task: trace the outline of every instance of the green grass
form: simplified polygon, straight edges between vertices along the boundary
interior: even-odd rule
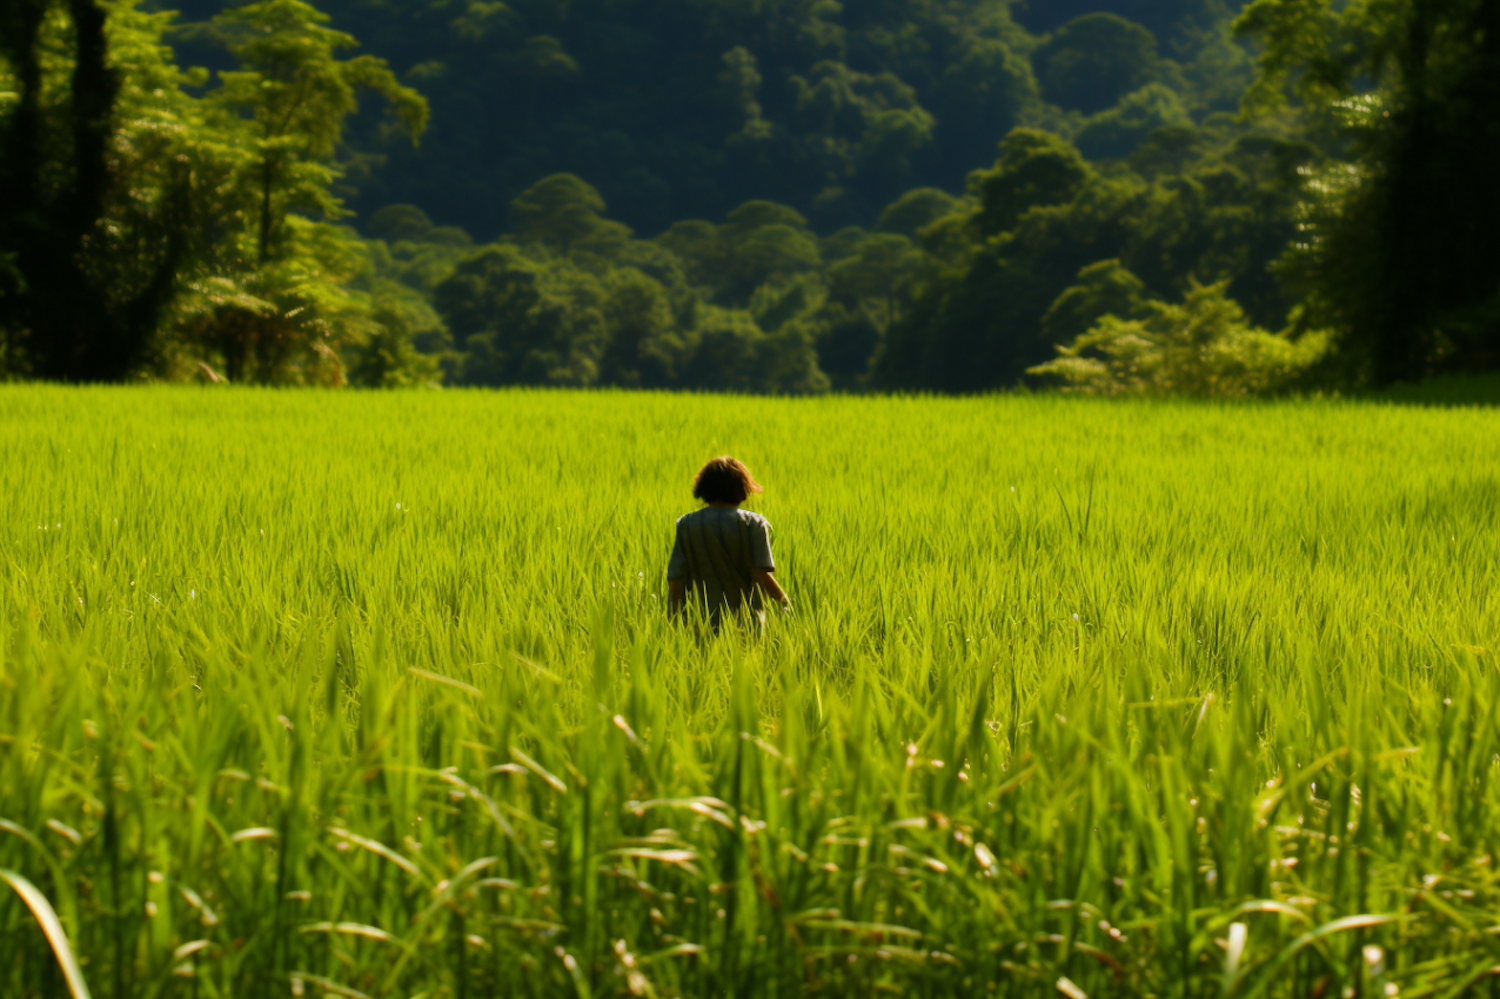
[[[12,388],[0,392],[0,621],[0,861],[51,901],[94,997],[739,996],[1453,996],[1487,992],[1500,959],[1500,814],[1490,794],[1500,700],[1496,525],[1500,506],[1500,412],[1337,401],[1259,405],[1126,404],[1063,398],[771,400],[597,393],[369,394]],[[778,573],[797,607],[762,636],[703,637],[665,621],[663,565],[698,462],[723,451],[740,456],[767,487],[753,505],[774,523]],[[11,894],[0,903],[0,996],[66,995],[62,966],[28,905]]]

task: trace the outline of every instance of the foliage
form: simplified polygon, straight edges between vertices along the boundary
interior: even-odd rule
[[[1058,349],[1058,359],[1028,369],[1030,374],[1059,377],[1075,391],[1104,395],[1140,395],[1232,398],[1270,393],[1289,384],[1324,358],[1331,342],[1325,332],[1306,333],[1296,340],[1249,326],[1239,305],[1225,296],[1226,282],[1190,288],[1181,306],[1147,300],[1135,306],[1145,318],[1131,319],[1105,313],[1094,328]]]
[[[362,341],[356,341],[347,352],[348,377],[351,384],[375,388],[402,388],[417,385],[434,385],[440,380],[439,362],[432,354],[419,352],[415,345],[419,328],[410,312],[393,303],[385,303],[375,309],[370,329]]]
[[[971,193],[978,195],[981,211],[976,221],[982,236],[993,236],[1012,230],[1025,212],[1035,207],[1063,204],[1070,201],[1094,174],[1077,150],[1063,138],[1045,131],[1027,129],[1011,132],[1001,143],[999,156],[992,169],[970,174]]]
[[[1113,106],[1090,117],[1076,134],[1075,141],[1080,151],[1092,160],[1124,158],[1137,151],[1154,135],[1162,131],[1191,129],[1195,123],[1174,91],[1159,83],[1153,83],[1126,95]]]
[[[642,388],[703,388],[748,392],[801,393],[823,391],[829,382],[819,368],[811,332],[792,320],[814,308],[805,286],[790,279],[820,264],[818,245],[795,211],[769,202],[750,203],[733,212],[721,227],[705,222],[680,224],[657,242],[629,240],[629,230],[600,216],[604,204],[597,191],[574,176],[560,175],[543,180],[517,198],[514,214],[527,222],[516,238],[490,244],[464,256],[433,290],[433,301],[454,336],[453,375],[462,384],[607,385]],[[720,281],[716,288],[693,288],[691,278]],[[719,265],[712,271],[701,267],[706,260]]]
[[[587,386],[598,382],[598,366],[608,340],[602,308],[604,293],[596,277],[565,260],[531,260],[512,247],[491,246],[463,262],[435,291],[435,302],[461,346],[469,354],[459,380],[476,384],[545,384]]]
[[[1060,106],[1090,113],[1102,111],[1117,103],[1124,95],[1141,87],[1151,80],[1157,65],[1157,40],[1147,28],[1113,14],[1098,12],[1078,17],[1061,26],[1037,52],[1035,57],[1045,95]]]
[[[275,391],[11,389],[0,394],[0,483],[15,513],[0,525],[4,697],[0,705],[0,868],[20,873],[52,902],[95,999],[148,995],[303,995],[743,996],[1056,995],[1061,977],[1085,994],[1291,999],[1312,994],[1471,994],[1494,966],[1496,795],[1494,535],[1497,413],[1330,401],[1245,407],[1049,398],[752,400],[657,394],[433,393],[390,398]],[[701,457],[727,451],[745,458],[767,490],[756,502],[774,525],[778,571],[797,607],[758,638],[671,627],[660,606],[672,518],[690,508],[689,479]],[[0,993],[25,999],[63,992],[51,948],[18,898],[0,899]]]
[[[922,229],[954,211],[958,199],[938,188],[916,188],[907,192],[886,207],[879,217],[878,229],[893,232],[915,240]]]
[[[702,388],[751,392],[808,393],[828,387],[806,319],[826,297],[821,285],[797,280],[822,268],[819,243],[795,210],[768,201],[742,204],[720,226],[704,221],[681,222],[655,241],[632,240],[628,229],[601,216],[605,204],[596,190],[571,174],[545,178],[517,198],[511,214],[520,221],[517,234],[463,256],[433,291],[433,301],[455,337],[456,378],[463,384],[612,385],[651,388]],[[854,306],[890,292],[864,283],[847,290]]]
[[[0,189],[0,257],[7,258],[8,289],[0,304],[7,368],[56,379],[95,380],[118,378],[146,356],[149,340],[169,299],[181,252],[181,198],[171,195],[187,160],[145,163],[131,157],[135,150],[115,139],[115,113],[151,115],[152,82],[175,88],[179,77],[151,36],[160,23],[126,9],[123,44],[114,46],[106,7],[95,0],[70,0],[65,6],[45,0],[19,0],[0,8],[0,111]],[[145,87],[124,84],[120,50],[144,58]],[[142,231],[99,224],[109,214],[125,214],[145,223],[145,245],[135,245]],[[138,197],[120,197],[132,181],[144,182]],[[173,109],[162,108],[156,124],[172,126]],[[160,152],[160,143],[147,136],[147,152]]]
[[[0,107],[0,123],[17,141],[3,161],[13,188],[41,211],[13,211],[0,220],[0,248],[21,245],[18,286],[0,302],[0,324],[6,328],[6,362],[44,377],[83,380],[219,369],[231,380],[344,382],[340,346],[366,342],[389,312],[342,287],[360,268],[361,253],[344,234],[319,221],[344,214],[331,189],[340,172],[330,164],[358,87],[383,93],[412,137],[425,121],[425,104],[373,56],[339,62],[333,53],[353,40],[322,26],[326,16],[295,0],[269,0],[236,8],[214,21],[242,66],[209,89],[204,73],[180,71],[162,40],[172,15],[143,13],[129,0],[61,7],[39,0],[11,12],[36,24],[6,39],[24,94],[8,117]],[[78,117],[78,78],[102,72],[104,80],[87,122]],[[86,46],[81,28],[97,13],[99,37]]]
[[[511,215],[515,231],[521,240],[534,240],[559,253],[566,253],[575,248],[607,253],[612,246],[629,238],[629,227],[604,220],[600,215],[606,205],[597,190],[571,174],[558,174],[540,180],[511,203]]]
[[[1087,162],[1069,143],[1047,132],[1019,130],[1005,139],[995,167],[970,174],[970,197],[946,219],[928,224],[924,241],[946,263],[911,284],[912,299],[890,331],[873,375],[876,385],[975,392],[1014,383],[1030,368],[1047,360],[1057,342],[1047,317],[1072,307],[1063,302],[1085,268],[1115,259],[1156,298],[1171,299],[1185,294],[1193,281],[1214,283],[1228,280],[1230,293],[1259,325],[1284,325],[1290,304],[1269,271],[1293,235],[1299,194],[1297,167],[1317,156],[1309,146],[1270,136],[1247,134],[1233,123],[1213,122],[1197,128],[1160,131],[1125,164],[1104,171]],[[1065,338],[1082,331],[1075,328],[1055,334]]]
[[[1500,154],[1500,129],[1492,112],[1500,95],[1500,8],[1484,0],[1439,4],[1408,0],[1369,5],[1258,0],[1247,7],[1236,26],[1262,44],[1258,79],[1246,98],[1248,109],[1275,113],[1291,100],[1337,156],[1309,174],[1304,236],[1289,250],[1287,275],[1322,321],[1341,330],[1349,369],[1383,383],[1446,371],[1493,369],[1500,361],[1500,263],[1493,249],[1493,234],[1500,225],[1500,193],[1493,181]]]
[[[419,94],[398,84],[383,61],[366,55],[340,62],[335,53],[354,44],[351,37],[324,27],[327,16],[298,0],[264,0],[224,11],[213,22],[242,68],[219,74],[220,85],[203,97],[231,133],[239,161],[230,181],[242,227],[235,238],[221,239],[207,264],[216,284],[231,293],[211,295],[211,308],[196,313],[186,325],[189,341],[206,347],[223,361],[225,375],[232,381],[343,380],[336,348],[342,343],[391,338],[367,303],[350,297],[342,286],[358,269],[357,251],[344,239],[308,218],[338,219],[344,211],[330,188],[339,175],[330,162],[340,140],[344,120],[357,109],[355,92],[363,87],[382,95],[414,142],[425,125],[427,108]],[[396,312],[384,309],[379,316],[395,318]],[[405,356],[398,348],[389,358]]]
[[[1069,21],[1094,12],[1104,11],[1145,26],[1159,38],[1177,44],[1213,27],[1225,14],[1242,6],[1238,0],[1142,0],[1028,0],[1014,5],[1016,17],[1029,30],[1040,33],[1052,31]]]
[[[329,16],[298,0],[263,0],[227,9],[215,17],[214,26],[222,32],[241,69],[218,74],[222,85],[212,93],[212,101],[250,125],[252,162],[245,179],[253,184],[258,203],[255,229],[257,262],[264,264],[282,255],[276,250],[291,210],[336,219],[341,207],[328,189],[337,174],[328,164],[339,144],[344,119],[357,110],[356,88],[369,88],[387,98],[399,120],[415,141],[426,125],[428,106],[416,92],[400,85],[383,61],[366,55],[339,62],[334,53],[355,44],[352,36],[324,27]]]
[[[734,0],[513,0],[509,3],[445,0],[417,5],[369,0],[325,0],[335,22],[397,68],[434,103],[434,123],[420,154],[391,141],[377,121],[358,122],[354,148],[380,158],[378,167],[360,169],[354,206],[364,214],[391,203],[418,203],[435,218],[490,239],[508,223],[510,201],[542,177],[569,172],[593,186],[634,231],[655,235],[684,218],[720,218],[738,204],[761,198],[791,205],[823,233],[851,224],[870,227],[882,207],[913,186],[961,190],[964,172],[992,158],[995,143],[1015,126],[1047,123],[1069,127],[1038,83],[1043,64],[1033,58],[1040,44],[1055,44],[1015,22],[1049,17],[1052,1],[1031,11],[1001,0],[915,0],[850,6],[810,0],[747,5]],[[1163,74],[1183,90],[1185,105],[1233,109],[1239,90],[1224,97],[1218,75],[1173,76],[1173,65],[1196,66],[1201,54],[1224,61],[1223,30],[1231,11],[1216,0],[1175,0],[1166,4],[1096,0],[1075,13],[1110,10],[1138,23],[1130,36],[1151,53],[1146,77],[1127,67],[1125,90],[1087,95],[1091,112]],[[208,19],[219,0],[186,0],[187,17]],[[184,42],[185,57],[213,65],[213,50]]]
[[[1085,334],[1107,314],[1126,319],[1141,317],[1150,294],[1144,283],[1121,264],[1117,258],[1085,266],[1079,273],[1076,284],[1064,290],[1052,304],[1042,319],[1043,334],[1050,343],[1058,344],[1065,343]]]
[[[18,193],[0,212],[0,358],[9,377],[97,378],[205,376],[282,383],[419,383],[597,385],[802,392],[879,388],[979,392],[1014,385],[1105,313],[1078,314],[1080,273],[1111,260],[1163,302],[1222,281],[1256,327],[1334,330],[1340,350],[1315,375],[1329,385],[1499,364],[1500,282],[1488,236],[1500,226],[1495,189],[1493,4],[1254,2],[1239,15],[1219,0],[1061,2],[1027,8],[997,0],[900,0],[848,9],[822,0],[750,5],[722,0],[328,1],[325,13],[297,0],[268,0],[222,9],[218,0],[190,0],[187,26],[123,0],[20,0],[9,6],[0,68],[1,183]],[[412,85],[429,92],[439,117],[419,151],[428,106]],[[362,213],[365,240],[335,224]],[[374,53],[346,57],[354,31]],[[214,71],[180,69],[175,60],[202,58]],[[361,92],[380,95],[380,108],[360,110]]]

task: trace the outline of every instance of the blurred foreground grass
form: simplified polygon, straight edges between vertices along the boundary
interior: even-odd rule
[[[0,563],[0,865],[47,898],[97,997],[862,996],[1442,996],[1488,993],[1500,964],[1499,816],[1488,785],[1498,756],[1500,603],[1495,595],[1500,412],[1345,402],[1257,405],[1123,404],[1063,398],[775,400],[595,393],[337,395],[290,392],[9,388],[0,393]],[[761,637],[668,626],[660,604],[673,518],[691,508],[689,477],[706,456],[737,454],[762,480],[782,578],[798,608]],[[0,888],[0,995],[66,995],[62,966],[21,896]]]

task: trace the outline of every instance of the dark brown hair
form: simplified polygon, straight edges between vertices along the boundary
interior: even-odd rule
[[[694,481],[693,496],[707,503],[724,503],[739,504],[744,502],[751,493],[761,492],[762,488],[743,464],[734,458],[726,455],[714,458],[707,462],[698,473]]]

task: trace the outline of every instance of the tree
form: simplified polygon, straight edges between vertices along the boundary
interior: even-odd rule
[[[1091,159],[1117,159],[1129,156],[1153,134],[1162,130],[1180,133],[1193,127],[1193,120],[1173,90],[1159,83],[1152,83],[1124,96],[1115,106],[1090,117],[1076,135],[1074,141],[1080,152]]]
[[[339,287],[361,268],[362,256],[346,235],[309,217],[336,218],[342,211],[330,188],[339,171],[330,164],[357,87],[373,87],[394,100],[398,115],[415,137],[426,116],[420,96],[397,84],[382,61],[368,57],[338,63],[331,52],[353,40],[319,26],[327,17],[293,0],[253,4],[220,17],[215,26],[244,65],[210,90],[206,73],[180,71],[162,38],[173,15],[142,12],[129,0],[102,5],[90,0],[24,0],[0,8],[0,77],[13,68],[19,103],[10,113],[0,104],[0,128],[6,151],[0,170],[14,197],[0,204],[0,260],[14,246],[18,282],[0,303],[7,365],[24,364],[36,375],[73,380],[117,380],[136,373],[172,374],[203,361],[225,368],[230,376],[342,382],[344,372],[336,348],[345,340],[362,342],[376,325],[371,301]]]
[[[1111,13],[1090,13],[1076,18],[1061,26],[1037,52],[1035,58],[1045,95],[1055,103],[1090,114],[1109,108],[1125,95],[1149,82],[1158,66],[1156,37],[1145,27]]]
[[[1238,0],[1163,0],[1031,0],[1018,5],[1018,18],[1029,30],[1039,33],[1050,31],[1069,20],[1091,13],[1106,12],[1140,23],[1164,39],[1173,36],[1191,38],[1195,32],[1211,28],[1221,21],[1228,10],[1239,7]]]
[[[1330,346],[1327,332],[1309,332],[1295,339],[1288,335],[1275,335],[1249,325],[1240,306],[1226,295],[1227,281],[1210,286],[1192,285],[1182,305],[1151,301],[1143,303],[1145,319],[1127,319],[1111,314],[1104,315],[1093,329],[1058,349],[1057,359],[1028,369],[1031,375],[1058,377],[1074,391],[1105,395],[1146,395],[1232,398],[1270,393],[1287,385],[1321,360]]]
[[[369,89],[386,98],[397,119],[416,143],[425,127],[429,112],[425,100],[415,91],[400,84],[382,59],[364,55],[340,62],[334,54],[356,44],[352,36],[325,27],[330,17],[300,0],[261,0],[217,14],[214,20],[242,68],[220,74],[221,84],[213,98],[232,113],[250,118],[256,161],[249,179],[258,194],[257,261],[264,265],[277,255],[288,211],[297,211],[337,219],[342,207],[328,189],[338,173],[330,162],[341,137],[345,119],[357,109],[357,90]]]
[[[416,205],[399,204],[385,207],[371,215],[366,225],[367,230],[371,236],[391,242],[402,241],[417,241],[423,239],[434,227],[430,217]]]
[[[1012,229],[1026,211],[1034,207],[1059,204],[1070,201],[1092,176],[1092,171],[1074,146],[1052,133],[1031,129],[1015,129],[1000,143],[1000,155],[992,169],[973,173],[969,181],[971,192],[981,204],[977,223],[983,235],[995,235]]]
[[[667,290],[659,283],[635,268],[620,268],[607,275],[603,312],[609,339],[601,363],[602,383],[639,388],[661,388],[673,385],[696,345],[696,331],[680,329]]]
[[[1251,111],[1275,112],[1293,100],[1311,126],[1331,136],[1325,146],[1337,155],[1322,169],[1308,174],[1303,235],[1285,261],[1285,271],[1315,305],[1318,319],[1340,329],[1347,354],[1379,384],[1448,370],[1500,368],[1500,184],[1500,127],[1493,110],[1500,105],[1500,4],[1492,0],[1407,0],[1346,6],[1326,0],[1254,0],[1236,23],[1241,33],[1260,42],[1259,75],[1245,102]]]
[[[701,312],[697,329],[698,345],[685,372],[684,382],[694,387],[730,392],[768,392],[780,394],[807,394],[827,391],[828,379],[818,367],[816,350],[810,330],[796,324],[772,334],[765,333],[745,311],[706,306]]]
[[[604,313],[605,293],[598,279],[566,260],[539,261],[530,259],[514,246],[492,245],[465,259],[435,291],[434,302],[466,354],[457,377],[461,383],[488,385],[526,384],[582,387],[597,384],[609,334]]]
[[[399,84],[383,60],[365,55],[341,62],[334,54],[355,44],[352,37],[325,27],[328,17],[299,0],[263,0],[217,14],[211,26],[240,64],[239,70],[220,72],[221,85],[204,96],[206,122],[219,130],[236,155],[222,158],[228,168],[204,222],[218,222],[218,236],[201,247],[201,279],[191,284],[181,324],[190,342],[217,355],[230,381],[343,381],[338,345],[368,341],[379,322],[371,313],[371,303],[348,294],[340,285],[359,271],[364,259],[345,234],[334,233],[315,219],[334,220],[346,213],[331,189],[340,172],[332,162],[347,118],[356,111],[358,90],[369,89],[384,97],[398,123],[415,143],[426,123],[427,104],[416,92]]]
[[[0,118],[0,189],[0,257],[8,257],[9,291],[0,302],[0,324],[6,328],[6,362],[45,378],[85,381],[121,379],[143,356],[173,289],[181,248],[170,232],[141,246],[139,281],[111,286],[105,260],[111,230],[103,221],[133,164],[123,163],[113,140],[118,132],[122,73],[110,50],[111,32],[105,8],[95,0],[14,0],[0,7],[0,53],[9,64],[16,101]],[[175,88],[175,70],[166,70],[159,51],[143,52]],[[138,20],[120,31],[152,31]]]
[[[912,155],[931,140],[935,121],[919,103],[914,89],[892,73],[867,74],[854,71],[842,62],[826,60],[815,63],[807,77],[793,75],[790,80],[796,95],[796,110],[806,132],[818,139],[809,146],[827,184],[837,187],[859,171],[873,176],[874,182],[894,194],[912,171]]]
[[[1007,15],[994,19],[963,39],[954,53],[942,62],[941,74],[930,88],[920,90],[936,121],[933,146],[918,158],[929,168],[922,172],[924,183],[956,184],[970,166],[988,158],[998,137],[1008,133],[1041,104],[1040,89],[1026,52],[1034,43]]]
[[[377,307],[372,315],[373,327],[366,338],[353,346],[348,371],[350,384],[373,388],[402,388],[436,383],[439,377],[439,365],[436,357],[418,352],[413,345],[414,330],[409,312],[387,302]]]
[[[825,0],[674,0],[568,4],[441,0],[382,18],[363,0],[319,0],[444,101],[446,146],[419,166],[442,197],[402,198],[368,217],[368,240],[336,225],[356,188],[368,200],[416,163],[399,151],[424,126],[425,104],[378,59],[345,55],[352,39],[302,0],[258,0],[172,37],[189,45],[216,37],[239,66],[212,75],[180,72],[160,39],[171,18],[107,0],[105,73],[90,76],[69,11],[92,0],[16,0],[0,9],[8,53],[37,52],[48,224],[75,248],[52,256],[78,272],[77,302],[38,285],[17,232],[36,221],[9,203],[0,206],[0,351],[11,370],[46,359],[32,321],[42,296],[144,332],[127,370],[173,377],[204,363],[238,381],[420,383],[434,358],[453,379],[484,383],[736,385],[759,391],[812,391],[831,373],[842,388],[877,383],[968,391],[1010,383],[1052,349],[1050,340],[1097,318],[1094,264],[1112,259],[1152,297],[1175,300],[1190,282],[1226,280],[1252,322],[1275,329],[1287,305],[1264,265],[1291,233],[1287,176],[1307,159],[1217,113],[1227,99],[1198,80],[1212,65],[1235,63],[1213,0],[1164,2],[1199,27],[1173,27],[1174,62],[1156,59],[1144,27],[1113,18],[1077,18],[1039,42],[1012,21],[1007,0],[893,0],[845,8]],[[101,214],[84,236],[62,224],[83,176],[73,82],[114,78]],[[1097,71],[1110,86],[1146,81],[1091,115],[1043,103],[1036,73],[1051,70],[1053,89]],[[24,125],[24,58],[0,56],[0,130]],[[689,219],[641,241],[605,205],[655,226],[702,204],[717,220],[735,190],[757,192],[716,222]],[[509,206],[509,231],[480,252],[453,220],[484,226],[494,203]],[[1007,131],[994,167],[973,172],[957,197],[957,169],[1019,119],[1037,127]],[[1101,0],[1117,13],[1146,14],[1145,0]],[[26,19],[37,2],[49,10],[31,44]],[[362,115],[354,102],[370,89],[386,99]],[[106,326],[72,323],[61,336],[90,336]]]
[[[1076,284],[1064,290],[1053,303],[1041,320],[1043,338],[1054,344],[1062,344],[1077,339],[1098,324],[1104,316],[1111,315],[1124,319],[1141,318],[1150,293],[1142,281],[1122,265],[1118,259],[1108,259],[1086,266],[1079,272]]]
[[[1090,286],[1109,275],[1089,268],[1111,259],[1143,285],[1142,296],[1169,299],[1183,295],[1193,282],[1231,281],[1230,289],[1259,324],[1274,327],[1286,321],[1288,304],[1267,271],[1295,232],[1293,179],[1307,151],[1285,141],[1243,142],[1232,133],[1206,132],[1200,137],[1205,149],[1193,162],[1149,180],[1122,167],[1095,172],[1066,141],[1042,131],[1018,130],[1005,140],[995,167],[971,174],[969,195],[981,205],[977,211],[962,208],[922,228],[922,243],[930,261],[912,277],[910,297],[889,329],[871,380],[878,386],[976,392],[1013,384],[1054,352],[1048,318],[1064,327],[1079,320],[1067,318],[1105,289]]]
[[[898,319],[908,283],[922,275],[925,261],[920,251],[904,236],[893,233],[870,234],[859,243],[854,253],[829,265],[827,275],[830,297],[844,306],[863,309],[881,333]]]
[[[510,210],[512,223],[520,238],[541,243],[554,252],[565,254],[575,248],[607,253],[630,238],[630,228],[601,216],[607,206],[596,189],[572,174],[555,174],[538,181],[512,201]]]
[[[757,289],[768,282],[781,280],[818,269],[822,262],[817,238],[807,229],[807,220],[792,208],[774,202],[759,200],[744,203],[728,213],[723,225],[694,221],[675,224],[658,241],[682,260],[692,282],[703,287],[708,296],[719,304],[744,306]]]
[[[656,238],[655,242],[678,259],[689,282],[702,293],[711,298],[727,267],[730,249],[718,225],[706,220],[692,219],[677,222]]]
[[[759,356],[765,340],[765,335],[749,313],[707,305],[700,313],[698,331],[698,345],[685,372],[686,384],[713,391],[752,392],[760,388],[757,382]]]
[[[878,227],[882,231],[895,233],[917,240],[920,231],[929,224],[953,211],[958,202],[957,198],[941,189],[927,187],[911,189],[886,207],[879,218]]]
[[[722,297],[726,302],[745,303],[755,290],[768,282],[815,270],[822,264],[816,237],[806,230],[783,224],[758,226],[730,242],[730,259],[722,289]]]

